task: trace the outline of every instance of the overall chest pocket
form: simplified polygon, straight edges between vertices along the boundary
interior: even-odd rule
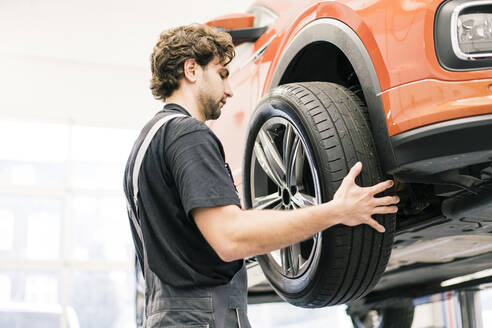
[[[182,297],[172,297],[168,298],[162,298],[152,303],[148,308],[148,316],[145,328],[212,328],[213,316],[213,305],[211,297],[186,298]]]

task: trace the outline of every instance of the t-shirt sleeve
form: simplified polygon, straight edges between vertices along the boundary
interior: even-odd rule
[[[170,171],[173,177],[185,211],[190,218],[192,209],[203,207],[211,207],[229,205],[241,205],[232,179],[227,169],[221,152],[218,143],[209,131],[205,130],[198,130],[182,135],[172,143],[166,153]]]

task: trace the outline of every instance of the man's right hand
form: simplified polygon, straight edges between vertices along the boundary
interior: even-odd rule
[[[349,226],[355,226],[361,224],[367,224],[380,232],[384,232],[385,228],[371,217],[375,214],[397,213],[398,208],[395,204],[399,203],[399,197],[395,196],[375,197],[375,195],[380,193],[393,186],[393,180],[388,180],[370,187],[361,187],[356,184],[355,180],[362,170],[362,163],[358,162],[353,166],[348,174],[343,180],[339,188],[336,192],[331,202],[337,210],[339,223]]]

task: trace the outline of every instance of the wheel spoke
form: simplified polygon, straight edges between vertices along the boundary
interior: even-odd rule
[[[297,181],[296,176],[296,169],[295,171],[296,163],[296,155],[299,150],[299,147],[301,143],[299,138],[296,134],[292,139],[293,139],[291,143],[291,148],[288,155],[287,163],[286,168],[287,166],[287,182],[288,186],[296,185]]]
[[[290,246],[289,247],[291,250],[290,254],[291,258],[292,267],[292,273],[294,277],[298,274],[300,266],[301,251],[300,250],[300,243],[297,243]]]
[[[280,155],[274,142],[268,133],[264,130],[260,130],[258,136],[260,140],[262,148],[264,152],[266,161],[267,161],[272,173],[278,181],[283,181],[286,172],[285,167],[283,163],[281,155]]]
[[[270,253],[271,256],[274,262],[275,261],[277,263],[281,263],[281,249],[277,249],[279,250],[275,250]]]
[[[302,142],[299,141],[299,142],[296,149],[295,156],[295,180],[294,180],[297,186],[302,186],[304,183],[304,165],[305,157],[304,150],[302,146]]]
[[[300,192],[298,192],[294,195],[293,195],[291,199],[294,204],[299,207],[303,207],[315,205],[317,204],[317,202],[316,198],[310,195]]]
[[[268,208],[272,206],[273,204],[275,209],[279,205],[281,205],[282,198],[277,194],[279,193],[275,193],[268,195],[255,198],[253,207],[258,210]],[[276,204],[277,202],[281,204]]]
[[[281,265],[283,270],[283,274],[286,275],[288,275],[291,266],[290,261],[290,248],[288,247],[284,248],[283,247],[280,251],[281,259]]]
[[[297,243],[281,249],[280,252],[283,271],[285,275],[296,276],[299,271],[301,259],[300,245],[301,244]]]
[[[279,202],[279,204],[273,207],[273,209],[278,210],[283,209],[283,203],[281,202]]]
[[[282,155],[284,167],[288,170],[289,168],[289,164],[291,152],[293,151],[293,147],[292,146],[294,141],[297,137],[291,125],[290,124],[286,124],[283,141],[283,151]]]
[[[258,140],[255,142],[254,151],[257,160],[259,164],[263,170],[267,175],[277,186],[282,187],[283,187],[283,185],[282,181],[274,172],[266,158],[266,156],[261,145],[260,144]]]

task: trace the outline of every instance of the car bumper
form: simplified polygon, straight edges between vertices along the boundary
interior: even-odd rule
[[[492,161],[492,114],[485,114],[476,116],[461,118],[433,124],[422,127],[393,136],[391,140],[396,159],[396,167],[388,173],[395,174],[402,173],[416,175],[429,175],[457,168],[465,167],[470,165]]]

